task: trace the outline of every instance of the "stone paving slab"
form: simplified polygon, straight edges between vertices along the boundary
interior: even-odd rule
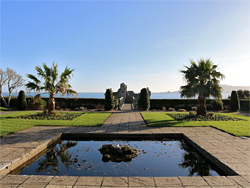
[[[95,186],[99,187],[101,186],[103,181],[103,177],[79,177],[76,183],[75,182],[75,186],[92,186],[90,187]]]
[[[91,179],[86,181],[88,177],[66,176],[57,176],[53,177],[49,176],[49,178],[39,181],[40,177],[32,175],[33,176],[19,175],[8,175],[3,179],[7,179],[4,181],[0,181],[0,187],[46,187],[109,187],[176,187],[224,187],[250,187],[250,183],[240,178],[242,176],[233,176],[199,177],[99,177],[95,178],[89,177]],[[38,182],[32,181],[38,178]],[[78,179],[83,178],[82,181]]]
[[[104,123],[101,127],[69,127],[35,126],[4,137],[0,138],[0,144],[1,148],[0,155],[0,188],[6,187],[47,188],[63,187],[67,188],[102,187],[135,187],[200,187],[250,187],[250,139],[244,139],[237,137],[231,135],[211,127],[147,127],[139,112],[133,112],[130,106],[125,105],[122,111],[113,113]],[[230,176],[187,177],[93,177],[59,176],[42,176],[10,175],[4,176],[26,160],[32,157],[42,150],[46,148],[53,142],[61,137],[61,135],[67,133],[77,134],[104,135],[124,135],[167,134],[183,134],[193,143],[213,157],[217,161],[219,161],[238,173],[238,175]]]
[[[155,183],[157,187],[182,187],[182,184],[179,178],[177,177],[154,177]]]

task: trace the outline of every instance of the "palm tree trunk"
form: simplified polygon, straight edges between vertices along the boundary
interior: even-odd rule
[[[54,111],[55,111],[55,102],[54,93],[50,93],[50,96],[48,104],[48,113],[50,113]]]
[[[206,103],[206,99],[200,94],[199,93],[198,102],[197,111],[197,115],[199,115],[206,116],[207,112],[206,104],[204,103]]]

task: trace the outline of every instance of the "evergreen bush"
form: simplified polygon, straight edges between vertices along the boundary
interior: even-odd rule
[[[231,95],[231,99],[230,103],[231,111],[235,112],[239,110],[240,108],[240,103],[238,95],[236,91],[232,91]]]
[[[215,100],[211,100],[212,110],[214,111],[218,111],[223,110],[223,101],[220,99],[213,99]]]
[[[110,110],[114,109],[115,105],[114,101],[113,92],[111,88],[109,89],[107,89],[105,95],[105,110]]]
[[[244,91],[244,96],[245,98],[249,98],[250,96],[250,91],[248,90],[244,90],[243,93]]]
[[[189,113],[189,117],[195,117],[196,115],[196,111],[190,111]]]
[[[47,103],[47,102],[41,98],[39,98],[34,104],[34,98],[31,98],[29,101],[28,108],[31,110],[44,110],[45,107],[46,109]]]
[[[150,93],[148,88],[143,88],[143,90],[142,88],[139,96],[138,105],[138,106],[140,110],[144,110],[145,111],[149,110],[150,106]]]
[[[195,106],[194,105],[191,109],[191,110],[196,112],[197,111],[197,107]]]
[[[240,89],[241,90],[237,90],[238,98],[240,99],[244,99],[244,91]]]
[[[27,105],[27,103],[25,93],[22,89],[19,93],[17,100],[17,109],[22,110],[26,109]]]

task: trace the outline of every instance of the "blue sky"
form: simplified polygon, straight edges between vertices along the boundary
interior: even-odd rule
[[[170,91],[179,90],[180,86],[184,84],[180,71],[185,65],[189,65],[189,59],[210,58],[215,64],[219,64],[220,70],[227,77],[220,83],[224,84],[245,86],[249,86],[250,54],[250,1],[216,1],[73,1],[1,1],[1,69],[5,70],[8,67],[14,70],[28,81],[26,73],[36,74],[34,67],[45,62],[50,66],[53,61],[58,64],[61,71],[67,66],[75,69],[73,78],[71,82],[73,89],[79,92],[104,92],[106,88],[112,88],[116,92],[121,82],[125,82],[130,90],[138,92],[144,87],[148,87],[154,92]]]

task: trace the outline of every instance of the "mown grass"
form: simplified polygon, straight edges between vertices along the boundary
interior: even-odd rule
[[[147,124],[147,126],[154,127],[182,127],[211,126],[219,129],[236,136],[250,136],[250,117],[245,116],[236,114],[226,113],[217,113],[223,115],[238,118],[243,120],[241,121],[177,121],[175,120],[171,117],[166,114],[168,113],[160,112],[141,112],[142,115]],[[174,112],[169,112],[172,113]]]
[[[42,112],[32,111],[22,111],[18,112],[14,112],[9,114],[5,114],[0,116],[0,136],[2,136],[16,132],[30,127],[38,125],[51,126],[99,126],[112,114],[110,113],[109,113],[87,112],[77,118],[76,118],[72,120],[44,120],[24,119],[16,119],[15,117],[26,115],[30,115],[40,113]],[[73,112],[76,113],[80,113],[78,112]]]

